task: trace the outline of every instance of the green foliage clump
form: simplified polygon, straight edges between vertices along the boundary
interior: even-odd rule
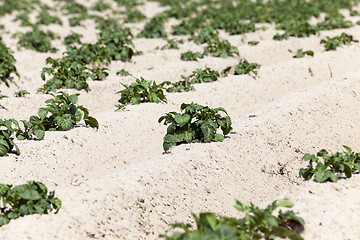
[[[64,92],[59,92],[60,94],[56,95],[55,98],[46,100],[45,102],[48,106],[38,109],[38,116],[31,116],[29,120],[30,121],[22,120],[24,127],[23,131],[20,127],[16,131],[16,135],[17,139],[22,140],[27,139],[31,139],[35,136],[39,140],[43,140],[46,131],[66,131],[72,129],[74,125],[83,120],[87,126],[98,129],[99,125],[97,121],[94,117],[89,116],[89,112],[88,109],[82,106],[77,106],[78,98],[79,94],[75,94],[69,95]]]
[[[184,76],[181,76],[184,80],[173,83],[169,82],[164,82],[168,85],[170,85],[170,87],[166,88],[166,91],[171,93],[174,92],[185,92],[194,91],[195,89],[192,85],[191,80],[190,80]]]
[[[132,35],[129,28],[122,29],[121,28],[112,30],[108,29],[101,31],[99,40],[94,44],[83,44],[79,47],[68,47],[66,54],[66,57],[72,59],[72,61],[81,62],[87,64],[93,62],[97,64],[105,64],[110,62],[113,60],[129,61],[134,54],[134,45],[131,39]]]
[[[349,28],[352,26],[352,22],[344,20],[344,16],[340,15],[342,14],[337,14],[334,16],[326,16],[324,20],[324,21],[321,22],[317,24],[318,29],[321,30],[330,30],[342,28]]]
[[[206,55],[210,54],[211,56],[216,57],[220,57],[225,58],[229,56],[239,55],[239,51],[238,51],[237,47],[231,45],[227,40],[214,39],[207,43],[208,44],[205,48],[203,54]]]
[[[10,220],[18,218],[26,215],[37,214],[47,214],[55,209],[55,215],[60,210],[62,203],[59,199],[55,197],[55,192],[53,191],[48,194],[47,187],[43,183],[34,181],[28,181],[27,184],[22,185],[14,186],[6,184],[0,184],[0,204],[1,208],[0,221],[0,227],[10,222]]]
[[[314,57],[312,56],[314,56],[314,52],[311,50],[303,51],[303,49],[298,49],[296,53],[293,57],[294,58],[302,58],[306,55]]]
[[[20,90],[16,92],[15,91],[15,95],[14,93],[15,97],[23,97],[31,93],[27,92],[29,91],[24,90]]]
[[[274,210],[280,207],[284,207],[289,208],[293,206],[291,202],[284,200],[279,202],[275,201],[269,205],[265,209],[261,209],[253,204],[249,204],[237,201],[235,207],[238,211],[246,213],[244,218],[237,218],[222,216],[217,216],[213,213],[209,212],[201,213],[197,216],[193,214],[196,224],[195,230],[191,224],[179,223],[171,224],[171,230],[179,229],[183,230],[180,232],[175,231],[172,235],[168,235],[168,231],[164,234],[159,236],[167,240],[198,240],[202,239],[231,240],[248,240],[269,239],[273,239],[277,237],[286,237],[292,240],[304,240],[291,226],[298,226],[303,230],[304,220],[296,215],[293,211],[287,210],[285,213],[280,210],[277,216],[273,215]]]
[[[256,63],[249,63],[246,59],[242,59],[240,63],[239,64],[235,66],[234,73],[234,75],[240,75],[247,74],[251,72],[256,75],[257,75],[257,70],[255,69],[259,69],[261,66],[260,64]]]
[[[165,46],[161,47],[161,50],[170,49],[179,49],[178,43],[183,43],[183,41],[182,40],[178,41],[174,39],[167,39],[167,44]]]
[[[116,75],[121,76],[127,76],[131,75],[129,72],[124,69],[120,69],[120,70],[116,72]]]
[[[165,90],[164,86],[165,82],[157,85],[155,81],[151,81],[145,80],[142,76],[139,80],[137,77],[135,82],[128,86],[129,85],[121,84],[126,88],[115,93],[117,94],[121,93],[121,98],[117,101],[121,104],[115,106],[120,109],[124,108],[126,104],[139,104],[145,102],[151,102],[158,103],[161,101],[166,102],[166,97],[164,94],[163,90]]]
[[[305,154],[303,158],[304,161],[309,161],[309,165],[305,168],[300,169],[299,174],[302,177],[306,180],[310,180],[314,176],[316,181],[320,183],[327,181],[336,182],[339,176],[334,173],[345,173],[346,177],[350,178],[355,171],[360,171],[360,153],[354,153],[350,147],[343,145],[346,151],[342,153],[338,152],[334,154],[330,154],[324,149],[318,152],[316,156],[313,154]],[[318,157],[324,158],[321,162]],[[314,169],[313,164],[317,164]]]
[[[189,51],[182,53],[181,54],[181,60],[186,61],[197,61],[198,58],[203,58],[203,56],[200,52],[196,52]]]
[[[195,35],[189,38],[189,40],[191,40],[198,44],[209,43],[215,39],[217,39],[219,38],[219,34],[218,30],[217,30],[211,26],[206,26],[206,27],[202,29]]]
[[[8,78],[9,78],[11,74],[15,74],[16,76],[21,77],[20,76],[15,65],[14,64],[16,61],[13,55],[12,56],[12,51],[7,47],[6,46],[0,36],[0,82],[4,82],[9,88],[9,83]]]
[[[182,77],[187,79],[192,83],[203,83],[201,82],[207,83],[217,81],[220,76],[219,72],[206,67],[205,69],[201,69],[199,68],[194,71],[193,72],[192,74],[187,77]]]
[[[19,126],[18,122],[14,119],[0,119],[0,156],[4,156],[15,148],[15,150],[16,154],[20,154],[20,151],[17,145],[13,142],[14,137],[13,136],[15,132],[17,127]],[[15,127],[12,126],[15,125]]]
[[[74,33],[67,35],[64,39],[64,44],[66,45],[70,45],[76,43],[81,44],[81,39],[83,36],[82,34]]]
[[[22,33],[15,35],[19,37],[18,45],[27,49],[39,51],[37,52],[56,52],[57,50],[56,48],[52,47],[51,42],[51,40],[58,38],[52,31],[49,31],[45,32],[37,28],[32,28],[34,29],[25,33]]]
[[[62,21],[56,16],[54,16],[50,15],[48,11],[44,10],[43,10],[38,14],[37,19],[37,21],[36,25],[40,25],[41,24],[45,25],[56,24],[62,25]]]
[[[88,67],[84,63],[74,61],[70,58],[66,58],[56,59],[49,57],[45,60],[47,64],[51,64],[51,67],[44,67],[41,74],[41,79],[46,80],[46,73],[52,77],[46,81],[43,87],[38,90],[38,91],[47,93],[51,91],[56,92],[56,89],[65,88],[74,88],[78,90],[85,89],[87,90],[88,88],[87,78],[91,77],[92,75]]]
[[[125,23],[131,23],[140,22],[145,19],[146,19],[146,16],[135,7],[128,7],[125,12],[126,16],[124,20]]]
[[[339,36],[333,37],[334,38],[327,37],[327,39],[322,39],[320,43],[323,44],[324,44],[326,51],[335,50],[336,50],[336,48],[342,45],[350,45],[352,41],[353,42],[358,42],[358,40],[355,40],[352,35],[349,35],[345,33],[343,33]]]
[[[248,41],[248,44],[254,46],[259,44],[259,41]]]
[[[102,0],[100,0],[98,1],[92,5],[91,10],[102,12],[108,9],[110,9],[110,5],[106,3]]]
[[[165,19],[161,16],[156,16],[150,20],[144,27],[144,28],[138,35],[138,37],[149,38],[166,38],[167,35],[164,27],[164,23]]]
[[[230,133],[232,129],[231,124],[231,120],[226,111],[222,107],[212,109],[207,106],[203,106],[195,103],[187,104],[183,103],[180,108],[184,113],[171,112],[159,118],[158,123],[164,121],[164,125],[168,125],[167,132],[164,138],[163,147],[166,152],[170,147],[179,145],[185,143],[189,143],[202,142],[209,143],[213,141],[217,142],[221,142],[224,140],[224,136]],[[217,133],[217,128],[221,128],[222,134]],[[226,113],[226,116],[221,116],[220,112]]]

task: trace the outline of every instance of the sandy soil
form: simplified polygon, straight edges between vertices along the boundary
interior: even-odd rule
[[[99,130],[88,128],[82,124],[68,132],[47,132],[44,141],[16,141],[22,152],[20,156],[12,154],[0,158],[0,183],[22,184],[29,180],[43,181],[63,202],[63,207],[58,214],[28,216],[15,220],[0,228],[0,239],[155,239],[168,228],[168,224],[178,221],[192,222],[191,212],[212,211],[220,214],[237,216],[236,210],[232,207],[236,199],[264,206],[275,200],[287,199],[293,202],[295,212],[306,221],[305,230],[302,235],[306,239],[358,239],[358,228],[360,221],[360,177],[357,173],[350,179],[341,179],[336,183],[305,182],[297,176],[299,169],[307,164],[300,159],[306,153],[315,153],[323,148],[332,152],[341,151],[344,144],[352,147],[354,151],[360,151],[360,43],[339,48],[335,51],[325,52],[319,41],[326,36],[333,36],[345,32],[360,40],[360,25],[351,28],[323,32],[318,36],[301,39],[292,38],[284,41],[272,41],[275,31],[271,26],[266,30],[239,36],[224,36],[239,49],[241,57],[262,64],[257,77],[248,75],[223,77],[214,83],[195,85],[195,92],[167,94],[168,102],[160,104],[150,103],[127,107],[122,111],[114,111],[119,96],[114,93],[122,89],[121,83],[131,83],[133,78],[116,76],[116,71],[124,68],[135,76],[159,82],[181,80],[180,76],[189,74],[197,68],[210,67],[218,71],[239,62],[239,57],[220,58],[206,57],[196,62],[185,62],[180,60],[180,53],[189,50],[202,50],[201,46],[186,42],[180,46],[180,50],[156,50],[156,46],[162,47],[167,42],[159,39],[134,39],[136,49],[144,51],[143,55],[133,57],[132,62],[113,62],[109,65],[110,75],[105,81],[89,81],[91,92],[80,91],[79,103],[87,107],[100,124]],[[15,78],[10,88],[0,84],[1,93],[11,97],[0,100],[0,118],[25,119],[36,113],[50,95],[36,94],[37,89],[43,85],[40,73],[48,56],[59,57],[64,49],[60,40],[53,42],[61,51],[55,54],[42,53],[16,48],[16,41],[10,37],[13,33],[27,30],[12,21],[13,15],[2,18],[1,23],[11,32],[2,35],[4,41],[14,52],[21,79]],[[163,154],[162,141],[167,127],[157,122],[158,118],[168,111],[179,111],[180,103],[192,101],[212,107],[224,107],[232,118],[234,131],[221,143],[182,145],[171,149],[169,154]],[[85,27],[51,26],[63,37],[72,31],[83,33],[85,42],[93,42],[97,39],[94,23],[90,21]],[[312,49],[316,56],[294,59],[288,49],[295,51],[300,48]],[[149,16],[162,10],[157,4],[151,3],[139,8]],[[12,94],[20,89],[25,89],[32,93],[24,98],[15,98]],[[134,33],[139,32],[143,24],[131,24]],[[251,40],[261,41],[258,46],[251,46],[246,43]],[[355,23],[360,17],[352,17]]]

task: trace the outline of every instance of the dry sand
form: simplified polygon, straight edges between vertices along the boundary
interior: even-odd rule
[[[195,92],[167,94],[168,103],[156,104],[150,103],[127,107],[124,111],[113,111],[119,97],[115,92],[122,89],[121,83],[131,83],[133,78],[116,76],[116,71],[124,68],[135,76],[159,82],[167,80],[173,82],[181,80],[180,75],[187,75],[197,68],[210,67],[219,71],[230,65],[238,64],[239,57],[230,57],[226,59],[207,57],[196,62],[185,62],[180,60],[180,53],[189,50],[202,50],[201,46],[186,42],[177,50],[156,50],[156,46],[162,47],[167,42],[159,39],[135,39],[136,50],[142,50],[145,54],[133,57],[132,62],[114,62],[109,65],[110,75],[105,81],[89,81],[91,92],[80,91],[79,103],[87,107],[100,123],[99,131],[81,125],[67,132],[47,132],[44,141],[16,141],[22,152],[20,156],[12,154],[0,158],[0,183],[22,184],[29,180],[43,181],[62,200],[63,206],[58,214],[26,216],[13,221],[0,228],[0,239],[155,239],[168,228],[168,224],[178,221],[192,222],[191,212],[211,211],[225,215],[237,216],[236,210],[232,207],[236,199],[264,206],[275,200],[287,199],[293,202],[295,212],[306,221],[305,230],[302,235],[306,239],[359,239],[360,211],[360,177],[357,173],[350,179],[341,179],[336,183],[305,182],[297,176],[299,169],[307,164],[300,159],[306,153],[315,153],[323,148],[333,152],[342,150],[342,144],[350,146],[356,151],[360,151],[360,43],[339,48],[335,51],[325,52],[319,41],[326,36],[333,36],[345,32],[360,40],[360,26],[356,25],[350,29],[324,32],[317,36],[301,39],[292,38],[284,41],[272,41],[275,30],[269,26],[268,30],[237,36],[222,35],[239,48],[241,57],[262,64],[257,77],[247,75],[222,77],[215,83],[195,85]],[[234,131],[221,143],[182,145],[171,149],[170,154],[163,154],[162,142],[166,127],[156,121],[160,116],[169,111],[179,111],[180,103],[192,101],[212,107],[224,107],[232,118]],[[51,95],[36,94],[36,90],[44,84],[39,75],[47,56],[61,57],[61,51],[55,54],[42,53],[16,48],[16,40],[11,39],[12,33],[25,30],[12,21],[13,16],[6,16],[0,20],[11,33],[2,35],[5,42],[14,52],[21,78],[9,88],[1,83],[0,90],[11,98],[1,99],[0,118],[25,119],[36,112]],[[93,42],[97,39],[94,24],[91,20],[86,27],[69,28],[66,24],[62,27],[53,26],[63,38],[72,30],[84,34],[84,41]],[[316,56],[294,59],[288,49],[295,51],[300,48],[312,49]],[[150,3],[140,8],[149,16],[162,10],[156,3]],[[12,94],[20,89],[27,89],[31,94],[24,98],[15,98]],[[131,24],[134,33],[138,32],[144,24]],[[246,43],[251,40],[261,41],[258,46],[251,46]],[[64,47],[59,40],[55,45],[63,51]],[[355,23],[360,17],[353,17]],[[140,209],[139,204],[147,210]]]

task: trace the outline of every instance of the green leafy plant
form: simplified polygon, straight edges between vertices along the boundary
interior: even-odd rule
[[[189,51],[182,53],[181,54],[181,60],[186,61],[197,61],[198,58],[203,58],[203,56],[200,52],[196,52]]]
[[[220,76],[219,72],[206,67],[205,69],[201,69],[199,68],[197,69],[190,75],[188,77],[182,76],[183,79],[187,79],[190,80],[191,83],[207,83],[217,81]]]
[[[169,150],[171,146],[176,146],[185,143],[203,142],[208,143],[213,141],[217,142],[221,142],[224,140],[224,136],[230,133],[232,129],[231,124],[231,120],[226,111],[222,107],[212,109],[207,106],[203,106],[195,103],[187,104],[183,103],[180,108],[183,113],[170,112],[159,118],[158,122],[160,123],[164,120],[164,125],[168,125],[167,132],[164,138],[163,147],[165,151]],[[217,133],[217,128],[221,128],[222,134]],[[221,116],[220,112],[226,113],[226,116]]]
[[[237,201],[235,207],[238,211],[246,213],[244,218],[235,218],[223,216],[217,216],[213,213],[210,212],[200,213],[199,216],[193,214],[196,224],[195,230],[191,224],[178,223],[172,224],[170,230],[181,229],[182,232],[175,231],[172,235],[168,236],[168,231],[164,234],[159,236],[167,240],[194,240],[198,239],[235,240],[239,239],[244,240],[273,239],[276,237],[286,237],[292,240],[300,240],[304,239],[290,226],[299,226],[299,228],[303,230],[304,220],[296,215],[293,211],[288,210],[285,212],[279,211],[278,215],[273,215],[274,210],[280,207],[292,208],[293,204],[288,201],[284,200],[279,202],[275,201],[263,209],[253,205]]]
[[[87,126],[98,129],[99,125],[97,121],[94,117],[89,116],[89,112],[88,109],[82,106],[76,106],[79,94],[75,94],[69,95],[64,92],[59,92],[54,99],[49,99],[44,102],[48,105],[45,107],[38,109],[38,116],[31,116],[29,120],[30,121],[22,120],[24,126],[24,130],[18,128],[16,131],[16,135],[17,139],[21,140],[28,139],[32,139],[33,135],[39,140],[43,140],[46,131],[66,131],[72,129],[74,125],[83,120]]]
[[[82,34],[74,33],[67,35],[64,40],[64,44],[66,45],[70,45],[74,43],[78,43],[81,44],[81,39],[83,36]]]
[[[12,54],[12,52],[10,48],[6,47],[1,38],[0,36],[0,78],[1,82],[4,82],[9,88],[9,83],[8,79],[10,78],[11,74],[15,74],[16,76],[21,77],[20,76],[15,65],[14,65],[16,61]]]
[[[161,50],[170,49],[179,49],[178,43],[183,43],[183,41],[179,40],[181,41],[177,41],[174,39],[167,39],[167,44],[165,46],[161,47]]]
[[[31,93],[27,92],[29,91],[24,90],[20,90],[17,92],[16,91],[14,95],[16,96],[14,97],[23,97]]]
[[[116,75],[121,76],[127,76],[131,75],[129,72],[124,69],[122,69],[118,71],[117,70]]]
[[[338,179],[338,175],[335,173],[345,173],[346,178],[350,178],[355,171],[360,171],[360,153],[354,153],[350,147],[343,145],[346,151],[342,153],[338,152],[334,154],[330,154],[324,149],[318,152],[316,156],[313,154],[305,154],[303,158],[304,161],[309,161],[309,165],[305,168],[300,169],[299,174],[302,177],[306,180],[310,180],[314,176],[316,181],[320,183],[327,181],[336,182]],[[320,161],[318,157],[322,157],[323,161]],[[313,164],[316,164],[315,168],[314,169]]]
[[[350,45],[352,41],[353,42],[358,42],[358,40],[353,39],[353,36],[345,33],[343,33],[339,36],[333,37],[334,38],[327,37],[327,39],[322,39],[320,43],[323,44],[326,50],[326,51],[335,50],[336,50],[336,48],[342,45]]]
[[[306,55],[312,56],[312,57],[314,56],[314,52],[311,50],[303,51],[303,49],[298,49],[296,53],[293,57],[294,58],[302,58]]]
[[[79,90],[84,89],[88,89],[88,83],[86,82],[87,78],[91,77],[92,75],[89,68],[83,63],[74,61],[70,58],[54,59],[49,56],[46,60],[46,64],[51,64],[51,67],[46,67],[42,69],[41,77],[45,82],[46,78],[46,74],[50,75],[51,77],[38,91],[47,93],[51,91],[56,92],[56,89],[65,88],[75,88]]]
[[[259,41],[248,41],[248,44],[254,46],[259,44]]]
[[[171,93],[172,92],[187,92],[195,90],[195,89],[192,85],[192,84],[191,80],[190,80],[184,76],[181,76],[184,80],[173,83],[169,82],[165,82],[165,84],[170,85],[170,87],[168,87],[167,86],[166,91]]]
[[[15,153],[20,155],[20,151],[17,145],[13,142],[14,137],[13,136],[16,130],[16,127],[20,127],[19,126],[18,122],[14,119],[0,119],[0,156],[4,156],[15,148]],[[15,125],[15,127],[12,126]]]
[[[109,4],[106,3],[102,0],[97,1],[95,4],[92,5],[91,10],[102,12],[106,10],[111,8]]]
[[[50,15],[48,11],[44,10],[43,10],[38,14],[37,19],[37,21],[36,25],[40,25],[41,24],[45,25],[56,24],[62,25],[62,21],[56,16],[54,16]]]
[[[198,44],[208,43],[212,41],[214,41],[214,39],[218,39],[219,38],[219,34],[218,30],[217,30],[211,26],[206,26],[206,27],[200,30],[200,32],[193,36],[188,39],[191,40]]]
[[[126,16],[126,18],[124,20],[125,23],[129,23],[140,22],[145,19],[146,19],[146,16],[135,7],[127,7],[125,12]]]
[[[135,82],[128,86],[129,85],[121,84],[126,88],[115,93],[117,94],[121,93],[121,98],[117,101],[121,104],[115,106],[120,109],[124,107],[125,105],[130,103],[135,104],[139,104],[145,102],[151,102],[158,103],[161,101],[166,102],[166,97],[164,94],[163,90],[165,90],[164,85],[165,83],[158,84],[157,85],[155,81],[151,81],[145,80],[142,76],[139,80],[137,77]]]
[[[56,52],[57,50],[56,48],[52,47],[51,42],[51,40],[58,38],[52,31],[49,31],[45,32],[36,28],[32,28],[34,29],[25,33],[21,33],[16,35],[15,36],[19,38],[18,45],[27,49],[35,50],[39,52]]]
[[[239,64],[237,64],[233,70],[234,70],[234,75],[240,75],[247,74],[251,72],[256,75],[257,75],[257,68],[258,70],[261,66],[260,64],[256,63],[249,63],[245,58],[241,60]],[[229,73],[230,72],[232,68],[230,67],[226,67],[221,73],[221,75],[225,75]]]
[[[211,56],[216,57],[220,57],[225,58],[229,56],[238,55],[239,55],[239,51],[238,51],[237,47],[233,46],[226,40],[222,40],[222,41],[218,39],[213,39],[215,40],[210,41],[206,47],[205,48],[203,54],[206,55],[210,54]]]
[[[27,184],[20,185],[16,186],[5,184],[0,184],[0,204],[1,208],[0,221],[0,227],[10,222],[10,220],[18,218],[26,215],[37,214],[47,214],[55,209],[55,215],[60,210],[62,203],[59,199],[55,197],[55,192],[53,191],[48,194],[47,187],[43,183],[34,181],[28,181]]]
[[[138,37],[151,38],[165,38],[167,35],[164,26],[163,27],[165,19],[161,16],[156,16],[153,18],[145,25],[143,30],[139,33]]]

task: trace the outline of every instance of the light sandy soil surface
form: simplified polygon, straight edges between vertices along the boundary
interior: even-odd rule
[[[81,125],[67,132],[47,132],[44,141],[17,141],[22,155],[11,154],[0,158],[0,183],[22,184],[29,180],[42,181],[62,200],[63,206],[58,214],[26,216],[13,221],[0,228],[0,239],[155,239],[168,228],[168,224],[179,221],[192,222],[191,212],[211,211],[224,215],[236,216],[237,212],[233,207],[235,199],[264,206],[275,200],[288,199],[295,204],[294,211],[306,221],[305,230],[302,235],[306,239],[358,239],[360,220],[360,177],[357,173],[350,179],[341,179],[336,183],[305,182],[298,177],[299,169],[307,165],[301,158],[306,153],[315,153],[323,148],[331,152],[342,151],[342,144],[351,146],[357,153],[360,149],[360,43],[339,48],[335,51],[325,52],[319,41],[327,36],[333,36],[345,32],[360,40],[360,25],[351,28],[324,32],[319,35],[301,39],[292,38],[282,41],[273,41],[272,37],[276,31],[270,27],[266,30],[239,36],[224,36],[240,50],[240,57],[220,58],[206,57],[195,62],[180,61],[180,54],[188,49],[201,51],[203,47],[187,42],[180,45],[180,50],[155,50],[167,42],[159,39],[134,39],[136,49],[145,53],[134,57],[130,62],[113,62],[109,65],[110,75],[105,81],[89,81],[91,92],[80,91],[79,103],[88,108],[92,116],[98,119],[100,126],[99,131]],[[16,41],[10,37],[15,32],[25,30],[11,20],[15,16],[7,16],[0,21],[10,33],[2,35],[5,44],[12,49],[17,60],[16,65],[21,76],[8,89],[4,84],[0,85],[1,93],[11,97],[0,100],[0,118],[25,119],[36,113],[50,95],[36,94],[37,89],[43,85],[40,73],[48,56],[59,57],[65,49],[60,40],[54,42],[60,50],[57,54],[42,53],[16,48]],[[168,102],[158,104],[150,103],[126,106],[126,110],[114,111],[119,97],[115,92],[123,89],[121,83],[130,84],[134,78],[116,76],[116,71],[124,68],[135,76],[151,80],[175,82],[181,80],[180,75],[188,75],[197,68],[209,67],[219,71],[228,66],[237,64],[241,58],[262,64],[257,77],[247,75],[222,77],[217,82],[195,85],[195,92],[167,94]],[[193,102],[212,107],[224,107],[232,118],[234,131],[221,143],[181,145],[171,149],[169,154],[163,154],[162,143],[167,127],[157,122],[158,118],[169,111],[179,111],[180,104]],[[94,23],[90,21],[86,27],[77,27],[76,31],[84,35],[83,42],[96,42]],[[315,52],[314,57],[293,58],[289,50],[295,51],[300,48],[311,49]],[[139,8],[149,16],[162,10],[157,4],[152,3]],[[63,37],[72,31],[66,24],[62,27],[54,26],[55,31]],[[24,98],[15,98],[12,94],[20,89],[25,89],[31,93]],[[139,32],[143,24],[131,24],[134,33]],[[251,46],[246,43],[251,40],[261,41],[257,46]],[[71,94],[75,90],[65,90]],[[139,204],[147,210],[139,209]]]

